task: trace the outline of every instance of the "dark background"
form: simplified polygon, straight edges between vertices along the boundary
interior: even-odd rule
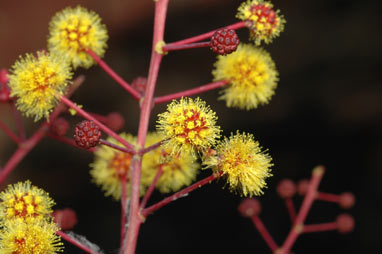
[[[380,248],[381,222],[379,204],[381,197],[381,83],[380,68],[381,64],[380,1],[323,0],[319,1],[272,1],[287,19],[285,30],[271,45],[265,45],[275,62],[280,75],[279,85],[270,104],[251,111],[242,111],[226,108],[223,101],[217,101],[218,91],[213,91],[200,95],[219,116],[218,123],[227,135],[237,130],[251,132],[269,152],[274,160],[273,177],[268,180],[268,188],[260,198],[263,208],[261,217],[277,242],[281,244],[289,231],[290,225],[286,209],[275,191],[278,182],[285,177],[296,181],[309,177],[314,166],[322,164],[327,170],[320,186],[321,191],[335,193],[350,191],[356,195],[357,202],[354,208],[344,211],[335,204],[316,202],[307,219],[307,223],[331,222],[341,213],[346,212],[355,216],[356,226],[354,232],[347,235],[332,232],[303,235],[297,241],[293,249],[294,253],[376,253]],[[99,13],[109,30],[109,46],[104,59],[129,82],[136,76],[147,76],[151,47],[153,4],[150,0],[134,1],[46,1],[0,1],[0,68],[9,68],[20,54],[45,48],[48,23],[55,12],[70,4],[74,6],[79,3]],[[241,198],[224,188],[223,180],[202,188],[153,214],[142,226],[136,253],[271,253],[248,219],[242,218],[236,210]],[[21,163],[8,179],[7,184],[29,179],[36,185],[49,192],[56,202],[56,208],[71,207],[77,211],[79,222],[73,231],[83,235],[109,253],[118,253],[120,213],[119,203],[104,197],[100,189],[90,182],[88,165],[93,159],[92,154],[49,140],[43,140]],[[222,1],[214,0],[180,1],[170,1],[165,38],[169,42],[185,38],[236,22],[235,13],[241,1]],[[72,99],[84,105],[85,109],[102,114],[117,110],[126,116],[125,132],[137,133],[139,113],[137,103],[96,66],[88,70],[79,69],[75,74],[86,74],[86,81]],[[171,53],[165,57],[159,75],[157,96],[211,82],[211,71],[216,56],[205,48]],[[0,132],[0,165],[4,165],[16,147],[4,134]],[[0,104],[0,114],[3,121],[13,127],[7,107]],[[165,104],[154,109],[149,130],[155,130],[156,114],[165,110]],[[39,124],[24,119],[29,135]],[[248,42],[248,31],[244,29],[237,31],[242,42]],[[65,253],[83,253],[65,242]],[[156,192],[151,201],[158,201],[164,197]],[[81,119],[65,115],[74,124]],[[211,173],[201,172],[198,180]],[[296,197],[296,204],[301,204],[301,197]]]

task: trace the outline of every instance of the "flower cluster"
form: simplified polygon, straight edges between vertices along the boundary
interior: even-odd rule
[[[273,94],[277,86],[278,77],[278,73],[275,67],[275,64],[269,54],[264,50],[249,44],[240,44],[236,52],[226,56],[218,56],[218,60],[215,64],[215,70],[213,70],[214,80],[227,80],[231,85],[226,87],[223,91],[223,95],[219,98],[225,100],[228,107],[236,107],[242,109],[250,109],[257,108],[259,104],[264,104],[268,103]]]
[[[250,30],[250,37],[258,46],[263,40],[265,43],[269,43],[283,31],[285,22],[286,22],[283,16],[279,14],[279,10],[275,11],[273,8],[273,4],[267,1],[261,0],[249,0],[246,2],[242,3],[238,10],[237,18],[245,21]]]
[[[220,137],[220,127],[215,125],[217,118],[215,113],[207,106],[205,102],[198,98],[194,100],[190,98],[183,98],[179,101],[175,100],[167,106],[167,111],[158,116],[157,127],[158,132],[161,133],[166,141],[164,145],[165,149],[171,149],[173,154],[177,154],[179,152],[202,152],[214,145],[216,143],[216,139]]]
[[[62,251],[62,243],[56,233],[59,229],[53,221],[53,219],[50,215],[52,211],[51,208],[54,204],[54,202],[45,191],[34,186],[28,181],[24,183],[20,182],[14,185],[9,185],[7,189],[0,193],[0,253],[9,254],[17,253],[22,254],[38,253],[53,254]]]
[[[167,147],[168,148],[162,148],[151,151],[143,157],[142,174],[142,183],[148,186],[153,182],[155,176],[160,169],[162,172],[156,184],[156,186],[160,192],[165,193],[178,191],[181,187],[190,185],[196,178],[198,172],[199,166],[191,152],[186,152],[174,154],[172,153],[172,149]],[[163,135],[156,133],[149,133],[146,141],[146,145],[149,146],[164,140]]]
[[[102,57],[106,49],[107,33],[105,26],[101,24],[99,16],[93,12],[89,11],[82,7],[78,6],[75,8],[67,8],[57,14],[52,20],[50,24],[50,34],[48,40],[48,46],[49,52],[40,51],[35,54],[29,54],[17,60],[10,71],[9,80],[9,87],[11,91],[11,96],[15,96],[18,109],[24,113],[27,117],[34,117],[35,121],[44,117],[48,119],[50,113],[57,105],[60,96],[63,95],[72,77],[71,64],[75,69],[79,66],[88,68],[95,62],[86,51],[90,50]]]
[[[263,193],[262,189],[266,186],[265,179],[271,176],[270,169],[272,165],[270,156],[261,150],[259,143],[255,141],[253,135],[245,133],[241,134],[238,131],[235,135],[231,134],[230,138],[226,138],[216,146],[216,156],[208,156],[203,163],[207,168],[212,168],[213,171],[222,172],[223,176],[226,177],[229,188],[234,191],[237,191],[244,196],[248,196],[259,195]]]

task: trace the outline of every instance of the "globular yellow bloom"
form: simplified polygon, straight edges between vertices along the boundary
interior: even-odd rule
[[[237,131],[236,136],[232,134],[230,138],[225,138],[222,142],[217,145],[216,152],[216,156],[212,156],[206,157],[203,163],[207,168],[211,168],[216,172],[222,172],[222,177],[226,177],[230,190],[239,192],[242,196],[250,196],[263,194],[262,187],[263,189],[266,185],[265,179],[272,176],[270,167],[274,165],[271,162],[272,158],[266,153],[262,151],[257,141],[255,141],[253,135],[245,133],[241,134]]]
[[[167,111],[158,115],[157,129],[163,136],[166,141],[164,145],[164,149],[171,149],[173,154],[180,152],[191,152],[195,155],[195,150],[199,152],[206,150],[216,143],[216,139],[220,137],[220,127],[215,125],[217,118],[215,113],[207,106],[205,102],[198,98],[194,100],[190,98],[183,98],[179,101],[175,100],[167,106]]]
[[[141,180],[143,184],[149,186],[152,182],[158,171],[161,167],[162,172],[156,184],[156,188],[163,193],[173,192],[177,191],[183,187],[191,184],[196,178],[198,172],[199,166],[191,152],[188,152],[173,154],[170,147],[164,148],[160,147],[145,154],[143,158],[142,172],[142,176]],[[163,135],[156,133],[148,133],[146,140],[146,145],[149,146],[164,140]]]
[[[50,113],[58,103],[57,94],[62,94],[69,83],[69,80],[72,76],[70,65],[66,58],[40,51],[41,52],[37,52],[37,57],[31,54],[27,54],[24,58],[22,57],[15,63],[10,71],[9,80],[9,86],[11,90],[11,96],[16,96],[17,100],[16,104],[18,109],[24,113],[27,117],[32,116],[36,121],[44,117],[48,118]]]
[[[88,68],[95,63],[91,56],[87,54],[86,50],[91,50],[101,57],[104,55],[107,44],[106,44],[108,37],[105,25],[101,23],[100,17],[94,11],[90,11],[80,6],[74,8],[68,7],[55,15],[52,19],[49,25],[50,34],[48,38],[48,47],[51,52],[62,55],[68,56],[74,68],[80,67]]]
[[[37,220],[33,222],[27,222],[20,220],[13,220],[6,223],[4,227],[0,231],[0,254],[54,254],[63,250],[63,244],[60,238],[56,233],[58,229],[55,223],[51,219],[50,221],[44,220]]]
[[[263,41],[268,44],[283,31],[286,21],[283,16],[279,14],[279,10],[275,11],[273,8],[273,4],[268,1],[260,0],[247,0],[247,2],[242,3],[240,7],[238,8],[238,12],[236,17],[246,22],[246,24],[250,30],[250,37],[254,41],[256,45],[260,45],[261,41]]]
[[[218,56],[218,60],[215,64],[215,68],[212,73],[215,81],[226,80],[231,83],[223,89],[222,95],[219,99],[225,100],[227,107],[232,107],[250,110],[258,107],[258,105],[268,103],[275,92],[273,91],[277,88],[278,74],[275,64],[269,54],[264,50],[249,44],[240,44],[237,50],[229,55],[223,56]]]
[[[8,186],[4,191],[0,193],[0,220],[2,225],[6,221],[17,219],[25,221],[33,221],[40,220],[44,218],[49,218],[52,211],[51,207],[55,204],[54,202],[45,191],[35,186],[32,186],[30,180],[25,182],[20,182],[16,184]]]
[[[95,157],[94,162],[90,165],[92,169],[91,169],[90,173],[94,182],[99,186],[105,191],[105,196],[112,196],[116,200],[120,200],[122,192],[122,186],[121,181],[125,176],[126,182],[126,187],[127,195],[129,195],[130,189],[130,167],[132,158],[132,154],[121,152],[107,146],[101,146],[94,153]],[[136,138],[129,134],[122,133],[120,136],[127,141],[132,144],[136,143]],[[107,141],[120,146],[124,146],[112,137],[107,137]],[[144,190],[141,185],[141,193],[142,195]]]

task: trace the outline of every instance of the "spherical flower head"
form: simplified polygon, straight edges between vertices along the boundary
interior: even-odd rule
[[[11,96],[16,96],[17,100],[16,104],[18,109],[24,113],[28,117],[34,117],[35,122],[36,121],[44,117],[48,118],[50,113],[58,103],[59,100],[57,94],[63,94],[72,76],[71,69],[69,64],[66,58],[45,52],[39,51],[36,55],[28,54],[24,57],[20,57],[13,66],[9,76],[9,86],[11,90]]]
[[[160,192],[165,193],[174,192],[180,190],[182,187],[190,185],[196,178],[198,172],[199,166],[191,152],[186,152],[173,154],[171,148],[164,148],[160,147],[151,151],[144,155],[142,169],[142,177],[141,179],[142,183],[148,186],[151,184],[160,168],[162,169],[162,173],[159,178],[156,184],[156,187]],[[158,133],[148,133],[146,140],[146,146],[149,146],[164,140],[162,135]]]
[[[231,191],[239,192],[243,196],[250,196],[263,194],[262,190],[266,185],[265,179],[272,176],[270,167],[273,166],[271,157],[261,149],[258,142],[254,140],[253,135],[245,133],[241,134],[237,131],[236,135],[231,134],[230,138],[226,138],[217,145],[216,152],[217,152],[216,156],[209,156],[204,159],[203,163],[206,167],[210,167],[213,171],[222,173],[222,177],[226,177],[229,187]]]
[[[284,25],[286,21],[282,15],[280,15],[279,10],[273,10],[273,4],[268,1],[260,0],[248,0],[247,2],[243,2],[239,8],[236,17],[246,22],[247,27],[250,29],[250,38],[254,41],[256,45],[260,45],[261,41],[263,41],[268,44],[284,30]]]
[[[63,251],[63,244],[60,238],[56,233],[59,230],[56,225],[52,220],[48,221],[44,220],[37,220],[33,222],[28,222],[17,220],[13,220],[6,223],[4,227],[0,231],[0,253],[5,254],[53,254]]]
[[[256,108],[260,105],[268,103],[271,98],[274,94],[277,86],[278,77],[278,73],[276,69],[275,64],[269,54],[264,50],[248,44],[240,44],[236,52],[226,56],[218,56],[215,68],[212,73],[214,77],[214,81],[225,80],[229,81],[230,85],[225,87],[222,93],[223,94],[219,99],[227,101],[226,102],[227,107],[232,107],[249,110]]]
[[[80,67],[88,68],[96,62],[92,58],[86,51],[90,50],[97,54],[100,58],[104,55],[107,44],[106,44],[108,37],[105,25],[101,23],[101,18],[94,11],[90,11],[80,6],[74,8],[68,7],[56,14],[52,19],[49,25],[50,34],[48,40],[48,47],[51,52],[62,55],[67,55],[69,58],[74,68]]]
[[[35,186],[32,186],[30,180],[25,182],[20,182],[13,185],[9,185],[4,191],[0,193],[0,217],[2,222],[10,220],[19,219],[26,221],[40,220],[44,218],[49,218],[52,211],[51,207],[55,204],[54,202],[45,191]]]
[[[216,139],[220,137],[220,127],[215,125],[217,118],[215,113],[207,106],[205,102],[198,98],[194,100],[191,98],[183,98],[179,101],[175,100],[167,106],[167,111],[158,115],[157,129],[163,136],[166,141],[164,147],[172,150],[172,154],[175,154],[179,152],[192,152],[194,156],[196,151],[201,152],[211,147],[216,143]]]
[[[130,167],[132,158],[132,154],[121,152],[107,146],[100,146],[94,153],[95,157],[94,162],[89,166],[92,168],[90,172],[93,182],[97,184],[105,192],[105,196],[112,196],[116,200],[120,200],[122,192],[122,180],[124,176],[126,183],[126,187],[127,195],[129,195],[130,189]],[[132,144],[136,143],[136,138],[129,134],[122,133],[120,136],[127,141]],[[116,145],[123,146],[123,145],[111,137],[107,137],[107,141]],[[143,194],[143,188],[141,185],[141,194]]]

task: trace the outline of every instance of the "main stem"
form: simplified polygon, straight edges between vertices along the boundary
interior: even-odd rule
[[[152,51],[151,59],[146,90],[141,109],[140,119],[137,142],[140,149],[144,147],[149,121],[153,100],[154,93],[162,56],[155,51],[155,47],[159,41],[163,41],[164,35],[165,24],[168,2],[170,0],[158,0],[155,5],[155,14]],[[139,214],[140,178],[141,174],[142,156],[134,156],[132,161],[131,184],[131,198],[129,218],[129,225],[127,233],[126,249],[121,251],[125,254],[134,254],[136,247],[139,230],[142,220]]]

